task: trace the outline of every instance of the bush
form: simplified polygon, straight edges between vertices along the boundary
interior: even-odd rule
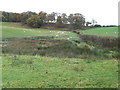
[[[118,41],[120,38],[112,37],[107,37],[106,35],[106,37],[94,35],[81,35],[82,40],[88,43],[95,45],[101,46],[107,48],[113,48],[118,49]]]
[[[35,15],[33,16],[29,18],[28,18],[26,22],[28,23],[26,24],[32,27],[37,28],[41,27],[43,22],[42,21],[39,17],[40,16]]]

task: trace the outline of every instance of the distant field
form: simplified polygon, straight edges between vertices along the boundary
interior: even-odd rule
[[[44,57],[40,57],[21,55],[23,56],[7,55],[3,55],[2,60],[3,58],[3,68],[2,72],[3,76],[3,88],[117,88],[118,78],[118,72],[117,60],[95,60],[93,61],[76,58],[70,58]]]
[[[62,31],[54,30],[40,29],[32,29],[21,26],[19,23],[13,23],[3,22],[2,25],[2,36],[3,38],[18,37],[24,37],[28,36],[26,37],[35,36],[54,36],[58,38],[62,38],[60,39],[65,38],[69,38],[69,37],[73,38],[77,38],[78,37],[77,34],[74,33],[69,31]]]
[[[103,27],[99,28],[94,28],[83,31],[82,30],[83,34],[96,35],[109,36],[113,36],[118,37],[118,32],[119,34],[118,29],[118,27]]]

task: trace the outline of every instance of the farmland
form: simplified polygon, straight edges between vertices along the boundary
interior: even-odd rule
[[[2,60],[3,64],[2,66],[3,72],[2,70],[3,78],[3,88],[17,88],[15,87],[24,88],[117,88],[118,82],[118,72],[117,51],[106,48],[101,48],[97,47],[85,42],[81,39],[79,35],[71,31],[48,30],[46,29],[38,29],[21,26],[21,24],[17,23],[3,23],[2,26],[3,48],[3,53]],[[85,34],[90,33],[91,30],[87,30],[82,32]],[[115,28],[109,28],[111,32],[115,31]],[[113,34],[111,33],[110,37]],[[115,36],[114,33],[113,36]],[[108,32],[108,27],[107,30]],[[102,32],[103,33],[106,31]]]
[[[94,35],[107,36],[111,36],[118,37],[119,32],[118,29],[119,31],[118,27],[103,27],[101,28],[94,28],[82,31],[84,35],[85,34]]]
[[[61,39],[63,36],[63,38],[66,37],[70,37],[77,38],[77,35],[75,33],[64,31],[53,30],[41,29],[36,29],[26,28],[22,26],[22,25],[18,23],[16,24],[17,23],[12,23],[4,22],[3,24],[2,22],[2,27],[3,31],[2,32],[2,37],[4,38],[19,37],[23,37],[38,36],[55,36]]]

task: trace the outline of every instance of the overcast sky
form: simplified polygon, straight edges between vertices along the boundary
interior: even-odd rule
[[[20,12],[30,11],[37,12],[37,13],[41,11],[44,11],[48,13],[54,12],[65,13],[69,14],[72,13],[80,13],[84,15],[86,19],[86,21],[92,21],[90,20],[94,19],[99,23],[97,24],[106,25],[118,25],[118,3],[120,0],[1,0],[0,3],[0,11],[15,12],[22,13]]]

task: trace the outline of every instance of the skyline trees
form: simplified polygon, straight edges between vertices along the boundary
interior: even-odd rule
[[[42,11],[37,14],[37,13],[29,11],[20,13],[15,13],[2,11],[2,21],[5,22],[21,22],[22,24],[26,24],[31,27],[35,28],[39,28],[43,25],[48,24],[46,25],[50,24],[54,25],[56,27],[60,28],[64,28],[66,27],[72,29],[80,29],[84,26],[89,24],[91,24],[85,21],[85,16],[80,13],[71,14],[67,15],[66,13],[57,13],[53,12],[49,14],[45,12]]]

